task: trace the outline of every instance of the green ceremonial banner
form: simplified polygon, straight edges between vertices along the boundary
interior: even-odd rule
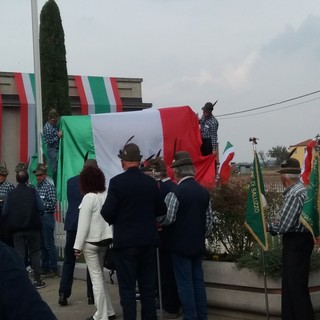
[[[262,203],[262,195],[265,196],[264,185],[261,170],[259,160],[256,152],[254,151],[253,171],[248,193],[246,213],[246,217],[245,226],[254,237],[263,250],[266,251],[268,250],[268,246],[266,232],[265,224],[264,211]]]
[[[300,218],[301,223],[305,225],[313,235],[314,241],[316,241],[316,238],[320,236],[319,225],[319,216],[320,218],[319,205],[320,196],[319,189],[319,152],[316,152],[314,157],[312,170],[310,178],[310,185],[307,193],[307,197],[304,204]]]

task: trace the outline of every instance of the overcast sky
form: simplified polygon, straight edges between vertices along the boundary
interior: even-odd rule
[[[64,30],[69,74],[143,78],[142,88],[143,102],[152,103],[154,108],[188,105],[199,115],[205,102],[219,100],[214,111],[217,116],[263,106],[303,95],[320,90],[320,0],[270,0],[266,1],[248,0],[84,0],[55,0],[59,7]],[[233,144],[236,152],[235,161],[251,161],[253,157],[249,137],[254,136],[259,138],[257,149],[266,152],[274,146],[289,146],[314,137],[320,130],[320,92],[297,100],[252,112],[218,118],[220,125],[219,130],[220,154],[229,140]],[[0,71],[19,72],[33,72],[31,0],[0,0]],[[46,1],[38,0],[38,12]]]

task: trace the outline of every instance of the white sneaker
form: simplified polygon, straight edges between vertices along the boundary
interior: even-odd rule
[[[32,270],[31,266],[27,266],[26,269],[27,273],[30,275],[34,274],[33,273],[33,268]]]

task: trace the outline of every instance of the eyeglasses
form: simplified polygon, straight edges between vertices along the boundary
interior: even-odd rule
[[[36,174],[36,177],[43,176],[43,174]]]

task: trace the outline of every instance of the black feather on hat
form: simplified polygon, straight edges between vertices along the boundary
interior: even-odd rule
[[[214,103],[208,102],[203,106],[205,107],[202,107],[202,109],[203,111],[212,112],[214,107],[218,101],[217,99]]]
[[[171,168],[173,168],[185,165],[193,165],[193,162],[188,152],[184,151],[179,151],[175,154],[174,159],[171,165]]]
[[[141,153],[140,155],[140,150],[138,146],[137,145],[133,143],[128,143],[134,138],[134,134],[132,137],[130,137],[122,149],[119,150],[119,152],[118,157],[122,160],[130,162],[140,162],[142,157]]]

